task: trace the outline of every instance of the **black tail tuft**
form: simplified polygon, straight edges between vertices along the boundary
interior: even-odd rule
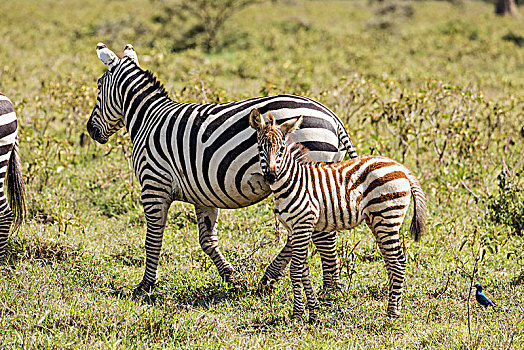
[[[13,231],[19,229],[26,215],[25,196],[25,191],[18,149],[18,141],[16,141],[10,157],[7,172],[7,179],[6,177],[7,184],[6,188],[7,196],[13,215]]]
[[[412,195],[414,199],[414,208],[413,217],[411,223],[410,230],[412,234],[415,241],[420,241],[422,235],[426,229],[426,215],[427,211],[426,204],[426,198],[418,180],[414,174],[410,172],[408,175],[408,178],[410,182]]]

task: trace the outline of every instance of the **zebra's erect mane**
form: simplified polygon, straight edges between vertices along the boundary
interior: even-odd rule
[[[130,63],[136,66],[140,71],[144,73],[144,76],[147,81],[153,86],[160,95],[169,98],[169,96],[164,86],[158,79],[151,70],[144,70],[139,67],[136,63],[135,61],[128,57],[123,57],[122,59],[126,60]]]
[[[163,84],[158,80],[154,74],[154,73],[149,70],[146,70],[145,72],[144,70],[145,76],[152,85],[157,91],[160,95],[170,98]]]

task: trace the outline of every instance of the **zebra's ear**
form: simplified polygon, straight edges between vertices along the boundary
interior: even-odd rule
[[[288,134],[293,132],[299,128],[302,122],[303,118],[303,116],[299,116],[301,117],[287,121],[280,125],[280,129],[283,135],[285,136]]]
[[[127,44],[124,50],[124,57],[128,57],[132,59],[137,65],[138,66],[140,66],[139,63],[138,59],[137,54],[132,45],[131,44]]]
[[[252,128],[258,131],[259,130],[265,126],[265,122],[260,113],[255,107],[251,112],[249,118],[249,123]]]
[[[109,49],[108,49],[106,45],[102,43],[98,43],[97,46],[97,50],[96,48],[98,58],[109,68],[111,68],[117,64],[118,64],[120,60],[119,59],[115,53]]]
[[[269,111],[267,116],[268,120],[268,123],[272,125],[273,126],[277,125],[276,124],[276,121],[272,113],[270,112]]]

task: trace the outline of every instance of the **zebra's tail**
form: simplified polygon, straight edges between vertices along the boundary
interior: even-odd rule
[[[344,147],[339,149],[340,151],[345,150],[348,154],[350,158],[356,158],[358,155],[347,132],[343,125],[339,125],[339,131],[338,129],[339,139],[339,143]]]
[[[21,225],[26,215],[25,196],[25,191],[21,168],[18,145],[18,139],[17,139],[10,156],[7,172],[7,179],[6,177],[7,184],[6,188],[7,192],[7,196],[13,215],[13,231],[16,231]]]
[[[426,216],[427,212],[426,201],[426,197],[424,192],[419,182],[414,173],[410,171],[407,173],[411,188],[411,192],[414,199],[414,211],[410,229],[411,232],[415,241],[419,241],[426,228]]]

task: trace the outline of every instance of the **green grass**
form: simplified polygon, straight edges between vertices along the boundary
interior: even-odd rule
[[[13,99],[20,122],[23,169],[27,185],[28,221],[9,240],[7,262],[0,264],[0,348],[292,348],[523,348],[524,261],[523,240],[508,223],[523,205],[524,195],[518,190],[510,197],[499,194],[499,175],[506,165],[512,187],[522,189],[524,127],[524,48],[517,43],[524,34],[521,20],[494,17],[492,4],[467,1],[458,6],[445,2],[412,2],[413,15],[395,18],[377,14],[376,6],[363,1],[276,1],[246,8],[231,18],[218,35],[218,48],[208,53],[198,48],[172,53],[172,37],[180,36],[180,27],[153,22],[162,3],[133,0],[104,2],[43,0],[17,0],[0,2],[0,91]],[[142,66],[155,72],[175,100],[192,102],[227,101],[266,94],[289,93],[303,94],[319,100],[341,116],[359,153],[379,153],[403,161],[418,174],[429,199],[428,233],[416,244],[406,235],[407,275],[401,319],[386,318],[386,271],[370,231],[364,226],[338,235],[343,291],[333,299],[323,302],[317,324],[289,320],[293,300],[288,276],[278,283],[272,296],[258,297],[253,292],[266,267],[285,242],[283,227],[276,233],[270,199],[241,210],[222,210],[219,222],[219,244],[246,284],[240,293],[229,291],[199,246],[192,206],[177,202],[172,206],[162,249],[158,286],[146,302],[132,301],[130,295],[143,274],[145,221],[139,198],[139,186],[129,166],[130,145],[127,136],[120,132],[106,145],[94,144],[84,130],[96,98],[96,81],[106,68],[96,59],[95,46],[100,40],[118,52],[129,42],[135,46]],[[471,273],[475,257],[483,256],[476,279],[501,309],[483,309],[471,303],[471,338],[467,326],[467,301],[470,281],[459,266]],[[312,279],[316,290],[322,286],[320,259],[311,248]],[[499,211],[505,221],[493,221],[490,211]],[[512,205],[503,206],[493,198],[508,198]]]

